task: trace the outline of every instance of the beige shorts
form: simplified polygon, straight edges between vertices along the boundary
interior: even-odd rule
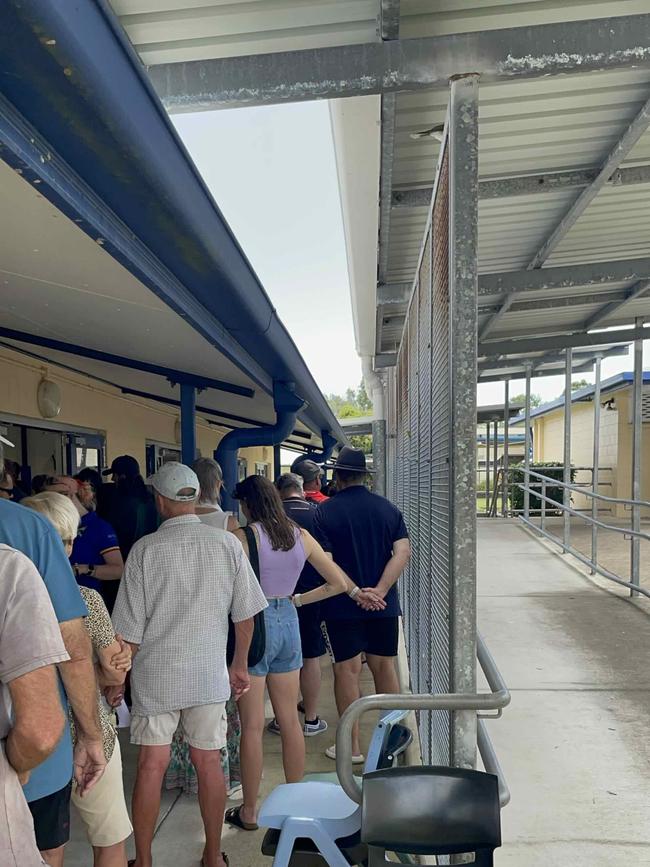
[[[138,745],[162,746],[171,744],[180,720],[182,733],[187,743],[197,749],[208,750],[220,750],[226,746],[227,738],[227,722],[225,702],[192,707],[151,716],[131,715],[131,743]]]
[[[71,799],[85,826],[90,845],[98,847],[107,847],[123,841],[133,832],[124,797],[121,754],[119,741],[116,737],[113,753],[104,773],[96,785],[81,798],[73,787]]]

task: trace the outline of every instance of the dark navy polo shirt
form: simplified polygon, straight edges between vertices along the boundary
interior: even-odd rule
[[[293,497],[282,501],[285,511],[289,518],[312,535],[314,535],[314,520],[317,508],[314,504],[298,497]],[[306,561],[296,586],[296,592],[303,593],[323,585],[324,581],[318,572],[312,567],[310,563]]]
[[[78,535],[74,541],[70,560],[71,564],[94,565],[103,565],[105,561],[103,554],[108,551],[119,549],[118,539],[111,525],[98,516],[96,512],[88,512],[81,518]],[[103,583],[98,578],[86,575],[80,575],[77,580],[80,585],[100,591]]]
[[[325,550],[331,553],[334,560],[359,587],[373,587],[377,585],[392,554],[394,542],[408,537],[408,532],[401,513],[390,501],[369,491],[365,486],[355,485],[339,492],[332,498],[318,507],[314,523],[314,534]],[[361,617],[395,617],[401,614],[397,586],[395,584],[385,597],[386,607],[382,612],[366,612],[345,594],[323,602],[323,615],[325,619],[355,619]]]

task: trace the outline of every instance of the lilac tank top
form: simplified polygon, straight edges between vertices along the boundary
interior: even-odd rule
[[[262,590],[267,598],[287,597],[293,594],[297,583],[307,558],[305,552],[300,529],[294,528],[296,543],[289,551],[273,550],[270,540],[264,528],[258,521],[253,524],[258,534],[258,548],[260,568],[260,582]]]

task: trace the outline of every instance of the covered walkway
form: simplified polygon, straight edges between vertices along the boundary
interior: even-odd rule
[[[646,600],[633,603],[598,586],[514,522],[479,522],[478,553],[478,622],[512,693],[512,702],[501,718],[488,726],[512,793],[512,801],[502,814],[504,844],[496,864],[535,867],[551,864],[595,867],[631,864],[650,864],[650,833],[646,814],[650,797],[650,747],[645,731],[650,708],[650,680],[646,649],[650,640],[650,608]]]

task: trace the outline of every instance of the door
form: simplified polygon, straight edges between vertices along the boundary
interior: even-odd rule
[[[66,434],[66,458],[68,475],[74,475],[87,467],[101,472],[105,465],[105,440],[103,436],[92,434]]]

